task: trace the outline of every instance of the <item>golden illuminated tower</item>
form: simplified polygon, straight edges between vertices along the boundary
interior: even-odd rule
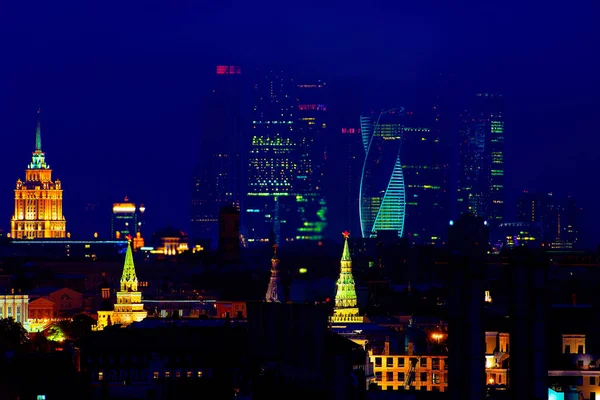
[[[66,222],[63,215],[62,204],[63,193],[60,180],[52,181],[52,171],[45,161],[45,156],[41,146],[40,113],[38,108],[38,117],[35,150],[32,156],[32,162],[28,165],[24,182],[18,179],[16,183],[15,194],[15,210],[11,222],[11,237],[17,239],[62,238],[66,238]]]

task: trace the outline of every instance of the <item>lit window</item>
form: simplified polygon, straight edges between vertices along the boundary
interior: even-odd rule
[[[153,377],[154,375],[154,379],[158,379],[159,377],[159,372],[154,372]]]
[[[198,371],[197,374],[198,378],[201,378],[203,376],[203,372],[202,371]]]
[[[98,375],[98,380],[101,381],[103,380],[103,372],[99,372]]]
[[[165,378],[169,378],[170,376],[170,371],[166,371],[165,374]]]
[[[179,371],[176,372],[176,377],[179,378],[181,377],[181,372]]]
[[[187,371],[187,377],[190,378],[192,377],[192,372],[191,371]]]

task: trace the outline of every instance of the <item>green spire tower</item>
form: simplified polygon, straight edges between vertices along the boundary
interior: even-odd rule
[[[35,150],[36,152],[40,152],[42,151],[41,142],[41,136],[40,117],[40,113],[41,111],[39,107],[38,109],[38,118],[36,130],[36,143]]]
[[[117,301],[114,305],[114,311],[102,310],[98,310],[98,320],[95,330],[103,330],[107,325],[120,325],[123,327],[127,326],[135,322],[139,322],[146,318],[147,312],[144,308],[142,301],[142,294],[138,289],[138,281],[135,270],[131,244],[131,240],[129,240],[128,247],[126,253],[122,276],[120,282],[120,291],[117,292]]]
[[[120,282],[121,292],[137,292],[138,288],[138,280],[136,275],[131,246],[131,241],[129,241],[124,264],[123,273]]]
[[[355,283],[352,272],[352,260],[350,254],[348,240],[349,232],[343,232],[344,238],[344,246],[341,261],[341,269],[339,277],[336,283],[336,290],[334,314],[331,318],[331,322],[344,322],[363,323],[363,317],[359,315],[357,297],[355,287]]]
[[[38,117],[36,129],[35,146],[35,150],[32,154],[32,161],[28,168],[31,169],[49,169],[49,167],[45,161],[45,155],[42,150],[41,133],[41,126],[40,117],[41,111],[38,107],[37,115],[38,113]]]

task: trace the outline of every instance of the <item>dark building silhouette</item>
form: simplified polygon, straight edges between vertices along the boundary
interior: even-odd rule
[[[222,206],[231,205],[240,209],[245,187],[245,148],[243,100],[244,77],[240,66],[225,66],[221,65],[216,67],[212,91],[206,100],[203,110],[203,116],[201,124],[201,146],[198,164],[194,172],[192,183],[191,214],[190,222],[191,236],[193,240],[206,246],[215,246],[217,240],[219,211]]]
[[[546,285],[548,269],[548,261],[544,251],[520,247],[512,250],[510,257],[511,295],[509,303],[509,310],[511,323],[510,336],[511,345],[510,352],[510,367],[509,384],[513,399],[521,400],[546,399],[548,394],[548,377],[546,336],[547,338],[546,323],[548,308],[548,302],[546,294]]]
[[[240,213],[238,209],[232,206],[222,207],[219,213],[219,232],[218,251],[221,262],[232,262],[240,259]]]
[[[251,366],[261,372],[259,378],[254,380],[254,396],[263,399],[280,399],[283,391],[299,397],[306,396],[327,399],[355,399],[364,398],[364,367],[366,356],[362,347],[341,336],[328,332],[327,318],[330,311],[327,307],[301,304],[264,302],[248,303],[248,360]]]
[[[449,379],[448,388],[451,399],[480,400],[485,397],[485,340],[484,315],[485,275],[489,234],[489,229],[484,219],[470,214],[463,214],[458,221],[450,222],[448,234],[448,242],[451,255],[447,276],[448,304],[448,329]]]

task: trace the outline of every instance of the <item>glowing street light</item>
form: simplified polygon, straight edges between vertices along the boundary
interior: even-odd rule
[[[441,339],[443,338],[443,334],[439,333],[432,333],[431,338],[438,341],[436,342],[439,344]]]

